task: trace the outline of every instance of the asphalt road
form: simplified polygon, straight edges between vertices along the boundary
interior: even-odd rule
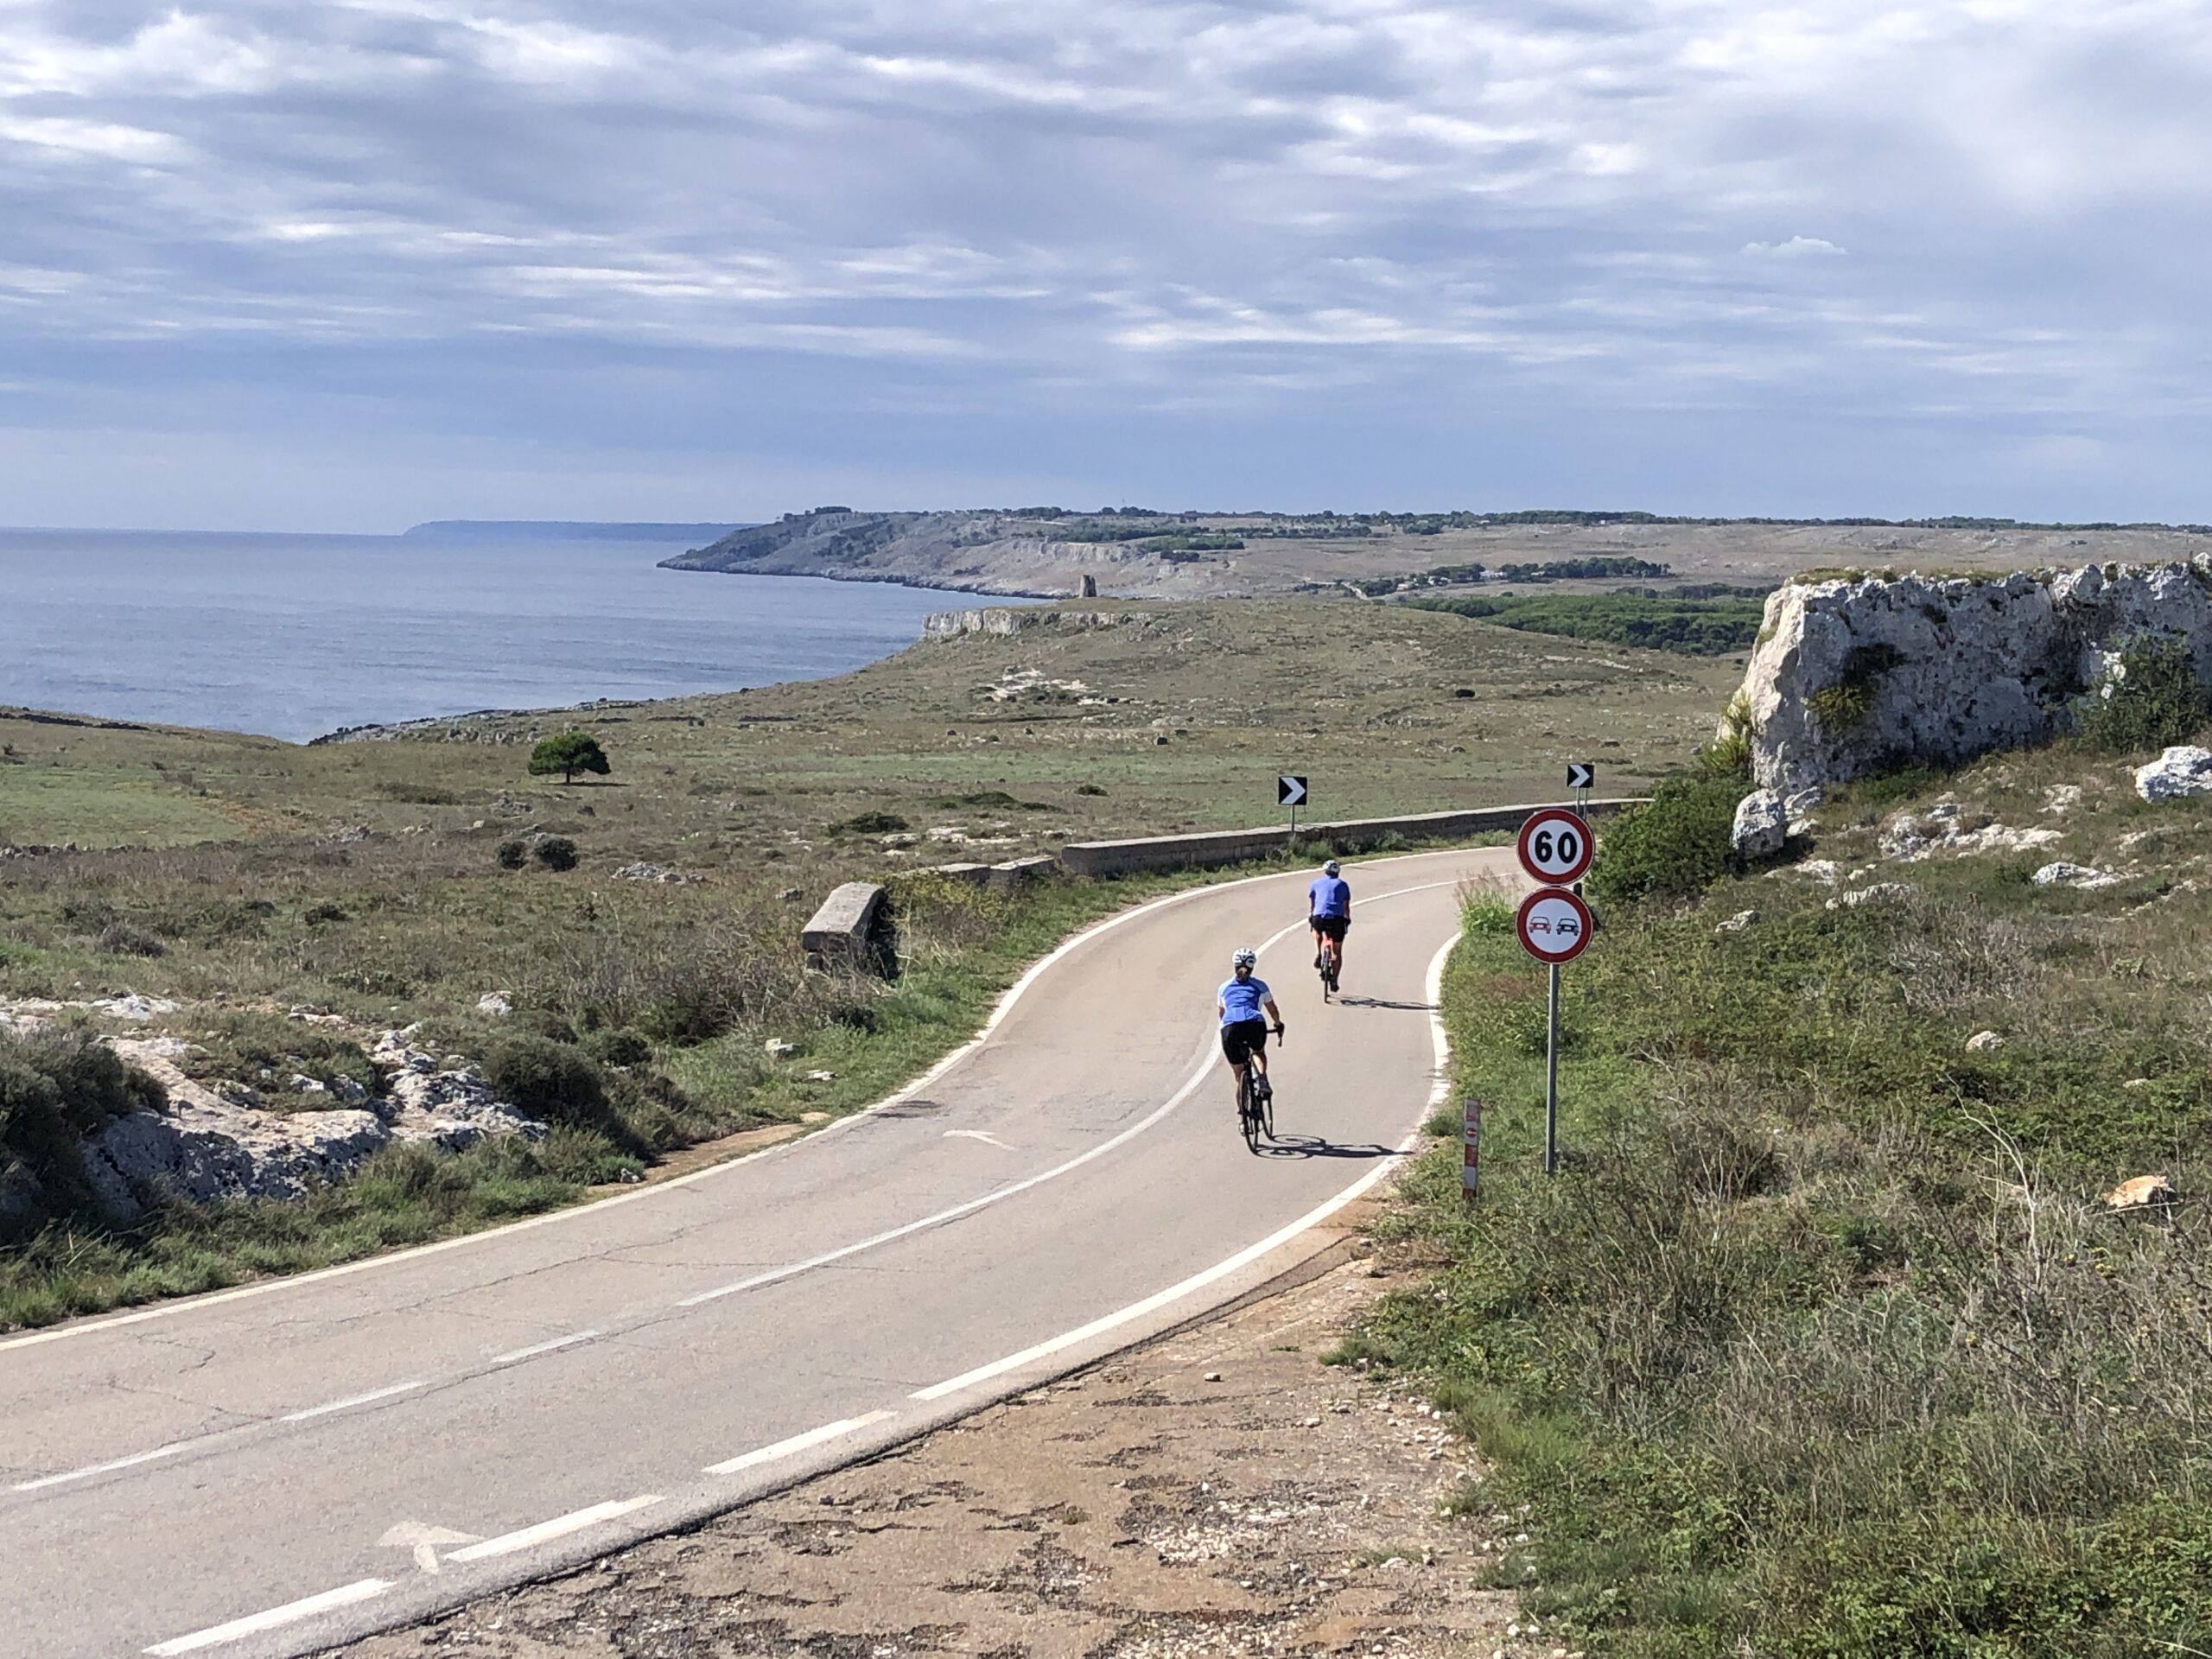
[[[1383,858],[1350,868],[1357,900],[1342,1001],[1323,1007],[1302,920],[1305,874],[1229,881],[1129,911],[1069,943],[1016,988],[982,1039],[893,1102],[790,1146],[583,1208],[371,1262],[0,1340],[0,1653],[28,1659],[203,1652],[238,1659],[294,1654],[403,1622],[712,1512],[914,1433],[1219,1303],[1281,1270],[1327,1215],[1382,1172],[1430,1109],[1442,1042],[1430,1007],[1464,877],[1510,871],[1510,849]],[[1237,944],[1255,944],[1289,1027],[1276,1062],[1278,1143],[1255,1159],[1243,1147],[1212,1027],[1212,995]]]

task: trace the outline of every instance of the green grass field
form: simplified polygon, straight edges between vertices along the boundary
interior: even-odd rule
[[[1529,1533],[1496,1572],[1569,1648],[1620,1656],[1942,1656],[1945,1659],[2195,1653],[2212,1649],[2211,1239],[2201,1197],[2212,1173],[2211,830],[2191,803],[2149,807],[2131,791],[2128,764],[2069,747],[1987,760],[1957,776],[1870,780],[1824,805],[1809,852],[1838,866],[1834,885],[1804,874],[1726,876],[1698,899],[1603,907],[1597,942],[1564,973],[1563,1173],[1541,1175],[1543,976],[1513,944],[1501,903],[1475,893],[1446,988],[1459,1086],[1487,1103],[1485,1195],[1471,1211],[1460,1203],[1456,1148],[1439,1147],[1408,1183],[1384,1236],[1424,1274],[1346,1348],[1347,1362],[1419,1371],[1492,1467],[1462,1503]],[[1908,819],[1932,835],[2046,830],[2048,846],[1887,857]],[[2104,1194],[2143,1174],[2165,1176],[2184,1201],[2145,1216],[2110,1213]],[[2032,872],[2062,857],[2118,876],[2100,890],[2034,885]]]

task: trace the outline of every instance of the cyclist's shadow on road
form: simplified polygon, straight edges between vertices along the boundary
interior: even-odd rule
[[[1369,1160],[1398,1155],[1397,1149],[1376,1144],[1340,1145],[1319,1137],[1299,1135],[1280,1135],[1262,1142],[1258,1149],[1262,1155],[1293,1159],[1313,1159],[1319,1158]]]
[[[1435,1005],[1424,1002],[1395,1001],[1385,999],[1339,995],[1336,1000],[1336,1006],[1345,1007],[1376,1008],[1402,1011],[1435,1012]]]

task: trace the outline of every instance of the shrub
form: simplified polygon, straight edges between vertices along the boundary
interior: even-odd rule
[[[830,834],[874,834],[903,832],[909,829],[908,820],[896,814],[881,810],[868,810],[828,826]],[[1007,804],[1014,804],[1009,797]]]
[[[1723,876],[1741,869],[1731,840],[1735,810],[1744,792],[1741,778],[1732,771],[1714,774],[1679,776],[1660,783],[1649,803],[1624,810],[1601,837],[1588,884],[1592,896],[1601,902],[1631,903],[1654,898],[1692,898]]]
[[[2170,637],[2140,636],[2125,644],[2101,683],[2078,704],[2077,729],[2083,741],[2097,751],[2111,753],[2136,753],[2183,742],[2196,734],[2212,714],[2212,701],[2197,678],[2191,653],[2185,640]]]
[[[302,913],[303,921],[309,925],[320,925],[346,921],[350,918],[343,906],[334,901],[325,900],[310,905]]]
[[[545,835],[536,839],[531,845],[531,854],[545,868],[556,871],[566,871],[575,868],[578,861],[577,844],[569,837]]]
[[[1108,793],[1105,789],[1094,784],[1086,783],[1077,786],[1075,791],[1077,796],[1092,797],[1103,797]]]
[[[498,1096],[527,1115],[551,1124],[595,1131],[631,1151],[640,1149],[613,1109],[599,1066],[575,1046],[527,1033],[517,1033],[497,1042],[483,1062],[486,1077]]]
[[[1885,644],[1854,646],[1847,654],[1839,680],[1808,694],[1805,700],[1807,708],[1829,733],[1840,735],[1856,730],[1870,715],[1882,677],[1905,660],[1895,647]]]
[[[134,1069],[86,1033],[60,1033],[19,1036],[0,1031],[0,1171],[18,1161],[35,1176],[47,1212],[90,1211],[93,1204],[76,1147],[81,1138],[111,1118],[140,1109],[157,1109],[166,1099],[159,1083]],[[35,1217],[21,1216],[18,1226]]]
[[[636,1031],[624,1027],[592,1032],[583,1041],[584,1051],[605,1065],[627,1067],[643,1064],[652,1057],[652,1046],[646,1039]]]
[[[500,867],[512,870],[522,868],[525,861],[528,849],[521,839],[508,839],[499,843],[494,853],[495,859]]]
[[[164,956],[166,948],[161,939],[148,931],[127,921],[117,920],[104,927],[98,938],[99,948],[104,952],[150,958]]]
[[[526,765],[531,776],[561,773],[564,784],[571,783],[579,771],[605,776],[611,772],[611,764],[597,740],[589,734],[574,730],[545,737],[534,747]]]

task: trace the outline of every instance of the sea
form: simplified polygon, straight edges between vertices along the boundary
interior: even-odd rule
[[[929,613],[979,602],[968,596],[887,584],[665,570],[657,562],[714,538],[719,526],[458,524],[384,536],[0,530],[0,705],[243,731],[301,741],[346,727],[494,709],[525,709],[721,690],[842,673],[912,644]]]

